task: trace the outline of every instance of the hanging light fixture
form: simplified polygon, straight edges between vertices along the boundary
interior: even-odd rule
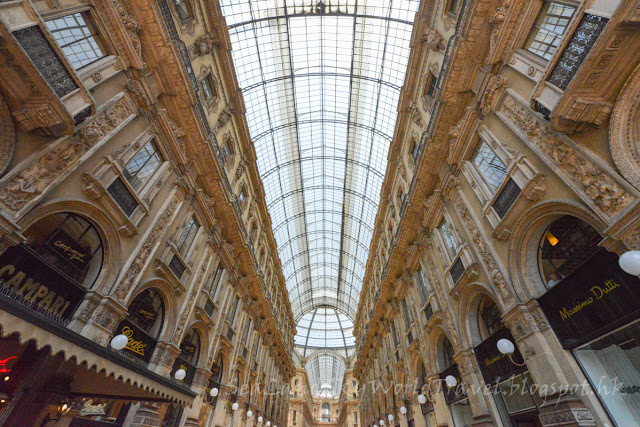
[[[553,246],[557,245],[559,242],[558,238],[553,234],[549,231],[546,232],[545,236],[550,244]]]
[[[631,250],[626,252],[619,257],[619,265],[623,271],[629,274],[637,276],[640,275],[640,251]]]

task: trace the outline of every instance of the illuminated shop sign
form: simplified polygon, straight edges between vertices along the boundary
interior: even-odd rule
[[[131,322],[125,319],[118,326],[114,335],[123,334],[128,337],[128,342],[124,349],[125,352],[137,358],[144,360],[145,362],[149,362],[153,351],[156,345],[156,341]]]
[[[66,319],[72,316],[85,294],[85,290],[52,267],[22,245],[9,247],[0,257],[0,290],[4,293],[32,308],[57,318]]]
[[[587,261],[579,268],[552,288],[538,300],[550,324],[564,348],[575,348],[633,320],[640,317],[640,279],[621,270],[618,264],[618,256],[603,249]]]
[[[510,360],[508,355],[502,354],[497,347],[497,342],[501,339],[507,339],[515,344],[515,341],[509,329],[505,327],[502,327],[475,348],[474,351],[483,377],[486,384],[494,384],[506,380],[512,376],[519,374],[527,370],[526,366],[520,367],[515,364]],[[515,351],[512,357],[517,363],[522,363],[523,359],[516,345]]]

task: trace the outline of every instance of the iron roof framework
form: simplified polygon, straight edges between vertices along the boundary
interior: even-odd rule
[[[321,397],[328,398],[335,398],[339,397],[342,385],[342,381],[346,367],[345,361],[340,357],[327,353],[320,353],[311,357],[307,362],[305,366],[307,371],[312,395],[317,398]]]
[[[300,0],[220,0],[229,29],[234,64],[246,107],[246,116],[255,151],[292,308],[301,336],[296,337],[296,344],[323,341],[329,346],[348,347],[353,340],[352,332],[387,164],[387,157],[396,122],[399,96],[406,72],[413,21],[420,0],[337,0],[326,3]],[[350,325],[338,339],[327,338],[326,325],[315,325],[321,308],[331,308],[336,319],[348,318]]]

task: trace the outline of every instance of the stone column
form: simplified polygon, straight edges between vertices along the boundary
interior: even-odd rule
[[[159,374],[160,375],[168,378],[170,374],[176,359],[180,353],[180,348],[175,345],[164,341],[159,341],[155,350],[155,355],[149,364],[149,369]]]
[[[473,416],[474,421],[472,425],[475,427],[494,426],[494,422],[487,405],[484,394],[476,392],[482,390],[484,384],[483,379],[478,366],[476,358],[471,349],[465,349],[457,353],[454,357],[459,368],[462,377],[467,387],[467,392]]]

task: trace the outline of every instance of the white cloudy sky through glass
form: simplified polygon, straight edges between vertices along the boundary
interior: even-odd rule
[[[405,78],[413,19],[419,0],[343,0],[322,2],[247,0],[220,0],[229,27],[234,64],[246,106],[246,115],[262,181],[294,316],[299,325],[296,345],[317,348],[321,342],[329,348],[354,346],[352,332],[385,171],[389,146],[394,131],[400,90]],[[327,322],[315,325],[316,320],[345,318],[344,336],[336,335]],[[316,315],[328,307],[330,316]]]

